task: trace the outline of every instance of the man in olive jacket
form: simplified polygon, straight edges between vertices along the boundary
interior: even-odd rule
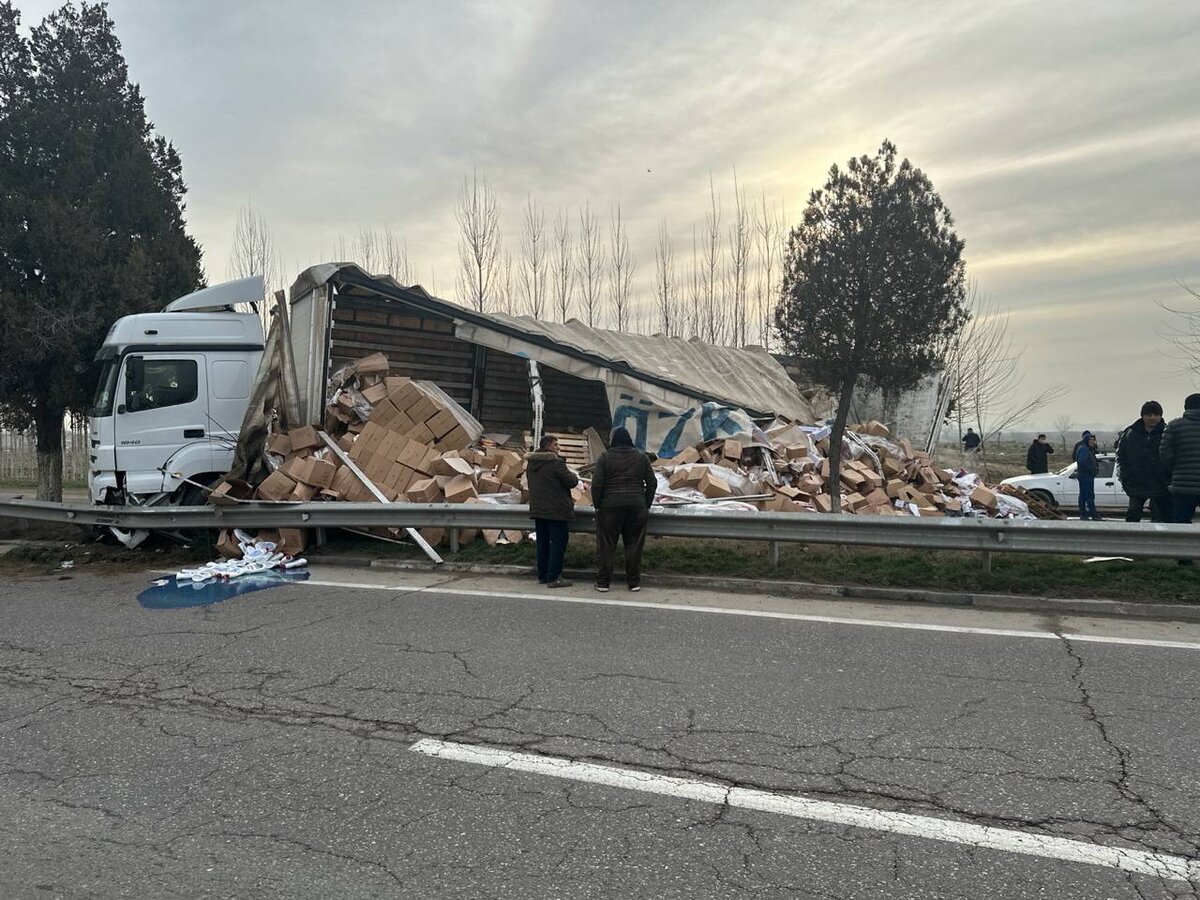
[[[574,517],[574,500],[570,491],[579,483],[578,476],[568,469],[565,461],[558,453],[559,448],[557,440],[548,434],[541,438],[538,451],[526,455],[526,469],[530,498],[530,514],[535,520],[536,552],[538,582],[553,588],[569,587],[573,583],[561,577],[565,552],[569,538],[568,524]]]
[[[657,480],[647,454],[635,448],[628,430],[618,426],[611,433],[609,449],[602,453],[594,468],[591,492],[597,515],[597,531],[598,571],[596,587],[601,593],[609,590],[618,538],[623,542],[627,583],[630,591],[640,591],[641,572],[640,568],[649,516],[657,488]]]
[[[1169,472],[1169,489],[1172,499],[1174,522],[1190,524],[1200,503],[1200,392],[1187,396],[1183,416],[1170,422],[1163,433],[1159,449],[1159,458]]]

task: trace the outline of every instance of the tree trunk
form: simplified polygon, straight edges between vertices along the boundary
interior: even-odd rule
[[[830,465],[829,494],[831,505],[831,513],[841,514],[841,476],[840,471],[843,436],[857,380],[857,376],[848,378],[842,387],[833,429],[830,436],[830,444],[829,461]]]
[[[38,471],[37,500],[41,501],[62,502],[63,447],[63,426],[65,410],[49,408],[39,404],[35,414]]]

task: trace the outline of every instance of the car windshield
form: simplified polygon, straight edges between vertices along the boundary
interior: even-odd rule
[[[113,357],[104,362],[98,382],[93,404],[88,413],[93,417],[103,417],[112,415],[117,381],[120,369],[121,357]]]

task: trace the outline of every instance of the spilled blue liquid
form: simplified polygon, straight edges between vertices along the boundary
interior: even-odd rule
[[[143,608],[162,610],[212,605],[240,595],[309,579],[309,572],[305,569],[285,572],[272,571],[249,575],[226,581],[216,579],[196,584],[189,581],[177,582],[175,575],[156,580],[136,598]]]

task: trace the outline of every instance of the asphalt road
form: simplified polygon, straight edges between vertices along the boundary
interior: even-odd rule
[[[505,897],[1147,898],[1193,896],[1200,885],[1200,625],[1041,619],[1026,615],[658,592],[596,594],[581,586],[560,594],[510,581],[325,569],[308,584],[291,584],[200,608],[143,609],[135,599],[148,574],[74,575],[66,580],[17,580],[0,575],[0,896],[5,897]],[[1124,870],[1122,862],[1078,860],[1122,848],[1166,875]],[[467,761],[427,754],[464,748],[486,757]],[[824,802],[789,812],[794,797]]]

